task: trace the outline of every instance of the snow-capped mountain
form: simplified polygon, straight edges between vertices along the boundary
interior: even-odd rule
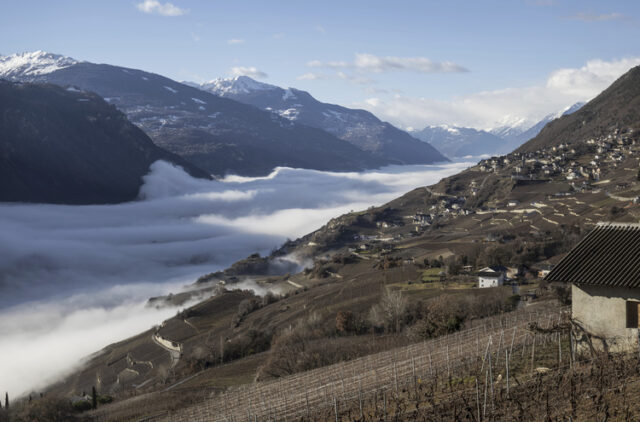
[[[238,76],[234,78],[218,78],[206,83],[200,85],[194,84],[196,86],[205,90],[210,91],[218,95],[230,97],[230,96],[237,95],[248,94],[254,91],[265,91],[277,89],[279,88],[276,86],[259,82],[247,76]]]
[[[283,88],[259,82],[247,76],[239,76],[234,78],[218,79],[198,86],[203,90],[225,98],[230,98],[243,103],[249,104],[291,121],[324,130],[360,148],[398,164],[419,164],[446,160],[447,159],[429,144],[421,141],[388,123],[381,121],[368,111],[347,108],[338,105],[323,103],[317,100],[307,92],[291,88]]]
[[[411,134],[419,139],[429,143],[448,157],[453,158],[459,158],[467,156],[478,156],[486,154],[493,154],[504,149],[505,145],[505,141],[501,138],[493,134],[486,131],[470,128],[443,125],[441,126],[428,126],[421,130],[411,132]]]
[[[450,126],[428,126],[421,130],[412,132],[413,135],[422,140],[430,143],[449,158],[458,158],[468,156],[491,155],[504,154],[514,150],[527,141],[535,136],[550,122],[564,115],[570,114],[580,109],[584,103],[579,102],[554,113],[550,113],[541,120],[532,124],[530,120],[509,116],[505,116],[496,127],[487,130]]]
[[[266,175],[278,166],[284,166],[337,171],[354,171],[398,163],[396,159],[373,154],[340,139],[331,133],[308,126],[240,102],[204,91],[149,72],[104,64],[77,61],[67,57],[41,52],[33,52],[0,57],[0,78],[23,82],[46,82],[74,89],[94,92],[126,114],[128,119],[147,133],[157,145],[181,156],[188,161],[212,174],[233,173],[247,175]],[[424,164],[440,160],[439,155],[424,158]]]
[[[580,109],[585,103],[583,102],[578,102],[555,113],[551,113],[546,116],[541,120],[513,139],[511,143],[514,149],[536,136],[548,123],[558,118],[572,113]]]
[[[0,78],[12,80],[27,77],[33,77],[48,74],[73,65],[78,63],[78,61],[69,57],[48,53],[40,51],[17,54],[6,56],[0,56]]]

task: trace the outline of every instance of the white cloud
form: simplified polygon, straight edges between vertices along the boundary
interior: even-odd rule
[[[316,31],[321,32],[319,33],[325,34],[326,32],[325,28],[321,25],[316,25],[315,27]]]
[[[178,16],[186,14],[189,11],[186,9],[182,9],[168,2],[162,3],[157,0],[145,0],[137,4],[137,9],[145,13],[152,14],[159,14],[165,16]]]
[[[227,42],[227,44],[231,45],[235,45],[244,44],[245,42],[245,40],[244,39],[232,38],[234,39],[229,39]]]
[[[552,112],[558,111],[579,101],[587,101],[593,98],[633,66],[640,65],[640,56],[611,61],[595,60],[590,61],[580,68],[569,68],[559,69],[551,73],[543,84],[480,92],[446,101],[396,95],[390,98],[371,98],[358,105],[374,113],[381,118],[403,127],[411,126],[420,128],[429,125],[447,124],[481,128],[489,128],[499,126],[507,121],[524,121],[532,124]]]
[[[584,22],[597,22],[606,21],[626,19],[623,14],[617,13],[599,14],[591,12],[579,12],[568,19],[583,21]]]
[[[328,75],[320,73],[307,72],[297,77],[298,80],[317,80],[328,79]]]
[[[357,53],[352,62],[340,61],[333,61],[325,62],[314,60],[307,63],[308,67],[322,67],[338,69],[349,68],[365,73],[380,73],[394,71],[410,71],[420,73],[449,73],[466,72],[469,70],[464,67],[452,62],[435,62],[425,57],[395,57],[391,56],[381,57],[372,54],[362,53]]]
[[[308,62],[307,61],[307,66],[310,67],[317,67],[338,68],[345,68],[350,66],[349,62],[343,61],[336,61],[324,62],[317,60],[313,60]]]
[[[265,72],[261,71],[255,67],[251,66],[249,67],[241,66],[237,66],[231,68],[229,73],[233,76],[248,76],[252,78],[259,79],[263,79],[269,77]]]
[[[587,62],[587,64],[580,68],[568,68],[560,69],[552,73],[547,81],[546,87],[553,90],[556,90],[563,94],[579,96],[583,99],[589,99],[595,96],[632,67],[640,65],[640,57],[628,58],[609,62],[597,59]]]
[[[338,78],[342,79],[355,84],[360,85],[369,85],[375,83],[373,79],[362,76],[359,76],[345,73],[345,72],[340,71],[336,73],[336,74]]]

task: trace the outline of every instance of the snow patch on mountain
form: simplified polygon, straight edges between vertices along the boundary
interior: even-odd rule
[[[278,110],[278,113],[280,116],[289,120],[296,120],[298,116],[300,111],[298,109],[292,108],[288,108],[290,109],[282,110]]]
[[[12,79],[20,77],[32,77],[47,74],[73,65],[79,62],[73,58],[41,51],[29,52],[13,54],[8,56],[0,56],[0,77],[8,79]]]
[[[502,138],[508,138],[517,136],[524,132],[536,123],[536,122],[524,117],[510,115],[506,115],[490,128],[484,129],[486,131]]]
[[[292,92],[292,90],[288,88],[288,89],[285,90],[283,95],[282,98],[285,101],[291,99],[297,99],[296,95]]]
[[[277,89],[276,86],[260,82],[246,76],[239,76],[232,78],[218,78],[206,83],[197,86],[202,89],[213,93],[220,96],[225,96],[241,94],[247,94],[253,91],[261,91]]]

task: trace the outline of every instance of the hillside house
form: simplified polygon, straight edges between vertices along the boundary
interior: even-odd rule
[[[625,351],[637,348],[639,336],[640,278],[640,223],[599,223],[546,277],[546,281],[572,283],[572,318],[582,331],[576,334],[578,343],[581,348],[587,347],[589,338],[595,348],[613,351]]]
[[[538,264],[537,267],[537,276],[540,278],[545,278],[551,271],[554,267],[552,264],[548,264],[547,263],[543,264]]]
[[[513,199],[511,200],[509,200],[507,204],[508,207],[517,207],[520,203],[520,201]]]
[[[507,268],[500,266],[491,266],[480,269],[477,274],[478,278],[478,287],[480,288],[497,287],[503,285],[506,277]]]

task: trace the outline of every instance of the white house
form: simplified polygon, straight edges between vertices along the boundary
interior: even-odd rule
[[[495,287],[503,285],[506,275],[507,268],[500,266],[492,266],[490,267],[485,267],[478,271],[478,287],[481,288]]]

